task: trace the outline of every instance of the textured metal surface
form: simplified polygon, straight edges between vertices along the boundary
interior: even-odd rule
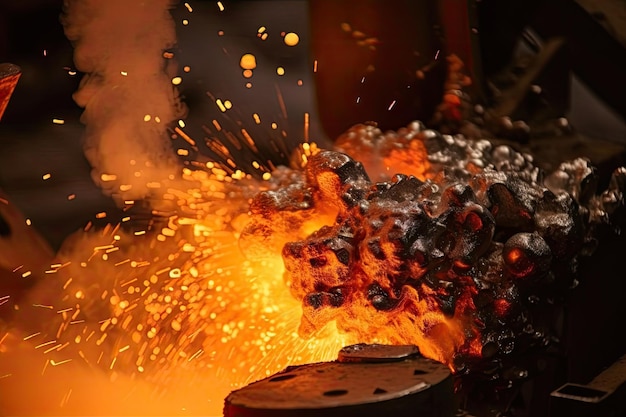
[[[338,357],[338,361],[343,363],[356,362],[369,362],[367,363],[396,361],[409,358],[420,354],[419,349],[413,345],[400,345],[396,346],[376,344],[357,344],[348,346],[340,350]]]
[[[330,362],[291,367],[282,372],[231,393],[226,400],[224,413],[226,417],[281,416],[358,416],[390,415],[399,416],[450,416],[454,409],[452,378],[449,369],[437,362],[411,354],[407,357],[390,362],[376,362],[383,356],[402,356],[412,352],[406,347],[390,347],[388,355],[382,345],[376,345],[371,351],[375,362],[357,362],[350,363]],[[364,348],[357,351],[368,351]]]

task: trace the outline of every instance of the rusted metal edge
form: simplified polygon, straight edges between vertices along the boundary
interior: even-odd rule
[[[1,120],[7,106],[10,98],[14,90],[21,75],[21,69],[16,65],[8,63],[0,63],[0,120]]]

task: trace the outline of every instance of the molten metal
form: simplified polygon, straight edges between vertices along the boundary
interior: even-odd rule
[[[545,179],[530,157],[505,146],[444,135],[414,123],[404,130],[384,134],[373,126],[356,126],[340,138],[336,147],[351,154],[324,150],[309,158],[304,171],[279,171],[274,174],[275,188],[258,194],[251,206],[253,221],[244,230],[241,240],[262,242],[267,251],[282,247],[286,283],[304,308],[299,334],[309,336],[335,320],[340,331],[355,335],[359,341],[418,345],[423,354],[459,370],[482,358],[508,354],[523,337],[537,338],[528,302],[539,293],[558,293],[574,283],[575,262],[582,249],[593,242],[597,228],[605,223],[623,201],[625,169],[616,171],[608,191],[595,195],[595,170],[583,158],[565,164]],[[367,172],[371,172],[380,182],[371,181]],[[353,160],[363,157],[364,165]]]

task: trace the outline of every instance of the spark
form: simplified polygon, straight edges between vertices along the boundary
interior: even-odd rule
[[[196,146],[196,141],[194,140],[181,129],[178,127],[176,127],[175,126],[174,131],[179,134],[181,138],[183,138],[185,141],[186,142],[192,146]]]
[[[226,112],[227,109],[224,104],[223,104],[221,99],[217,99],[215,102],[218,107],[222,112]]]
[[[69,401],[69,399],[71,395],[73,390],[70,388],[64,396],[60,404],[61,407],[64,407]]]
[[[72,361],[72,359],[67,359],[57,362],[52,359],[49,360],[50,365],[55,366],[59,366],[67,363]]]
[[[278,85],[276,84],[275,83],[275,88],[281,112],[284,118],[287,119],[287,111],[283,97],[282,93]]]
[[[23,338],[24,342],[25,341],[29,340],[41,334],[41,332],[37,332],[35,333],[34,333],[30,335]]]
[[[256,68],[257,67],[256,56],[250,53],[245,53],[240,59],[240,67],[243,69],[248,70],[252,70]]]
[[[52,120],[53,124],[62,125],[66,122],[62,119],[55,118],[53,119]]]
[[[293,33],[295,32],[291,32],[284,35],[284,43],[288,46],[292,47],[297,45],[298,44],[300,39],[298,35],[299,34]]]
[[[35,349],[38,349],[42,347],[48,346],[52,344],[56,343],[56,340],[51,340],[40,344],[36,346],[35,345]]]
[[[396,103],[396,100],[393,100],[391,104],[389,106],[387,110],[389,111],[392,110]]]
[[[110,174],[102,173],[100,179],[105,182],[114,181],[118,178],[117,177],[115,174]]]
[[[57,344],[49,348],[42,353],[46,354],[55,350],[60,350],[58,349],[62,346],[64,346],[60,343]]]
[[[217,4],[220,11],[222,12],[226,9],[225,8],[221,1],[218,1]]]

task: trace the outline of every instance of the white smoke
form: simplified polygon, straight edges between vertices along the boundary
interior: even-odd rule
[[[166,57],[164,51],[176,44],[175,25],[169,10],[175,2],[170,0],[65,0],[62,20],[67,38],[74,43],[74,60],[77,70],[86,73],[73,97],[79,106],[86,108],[81,119],[86,126],[85,154],[92,167],[92,176],[105,192],[121,200],[146,198],[158,184],[173,178],[178,170],[178,165],[167,134],[168,124],[184,115],[185,110],[171,81],[176,69],[174,60]]]

